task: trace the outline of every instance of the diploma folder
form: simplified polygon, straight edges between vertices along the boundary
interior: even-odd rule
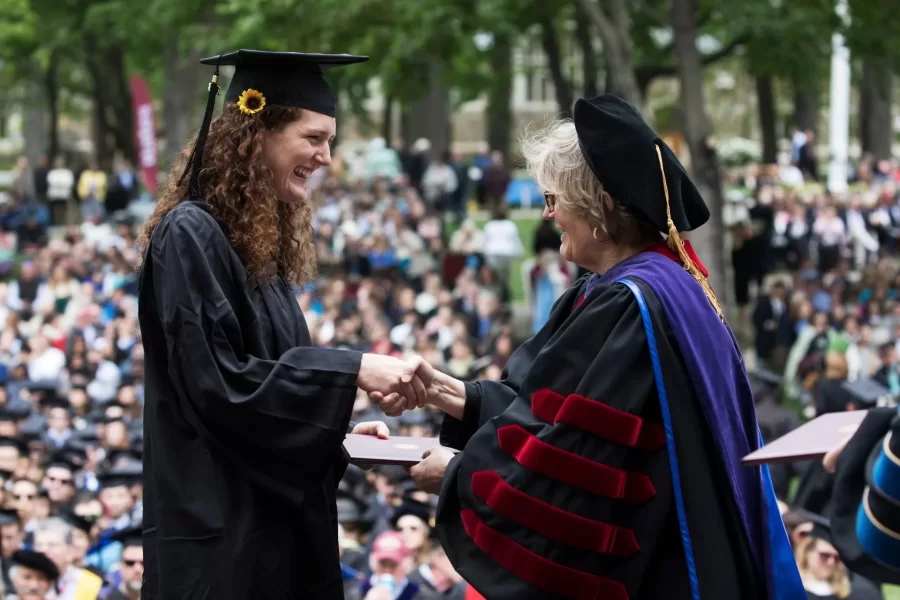
[[[837,447],[843,440],[854,433],[869,411],[857,410],[852,411],[829,413],[819,416],[746,456],[741,461],[743,466],[752,466],[770,463],[781,463],[823,458],[825,454]]]
[[[439,438],[392,436],[386,440],[371,435],[347,434],[343,444],[343,451],[345,456],[351,464],[363,467],[369,467],[377,465],[389,465],[412,466],[421,462],[424,454],[427,450],[441,446]],[[453,449],[449,449],[455,453],[459,451]]]

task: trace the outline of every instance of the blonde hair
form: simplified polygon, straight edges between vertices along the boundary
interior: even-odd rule
[[[631,243],[645,245],[662,239],[662,235],[651,225],[639,219],[609,195],[584,158],[573,121],[563,118],[531,134],[527,134],[521,141],[521,149],[528,170],[542,189],[557,197],[557,201],[567,211],[588,221],[591,226],[600,228],[612,242]]]
[[[841,599],[847,598],[850,594],[851,590],[849,579],[845,567],[841,561],[837,561],[835,565],[834,571],[828,582],[834,595]],[[804,581],[808,579],[809,575],[809,554],[814,551],[819,538],[808,537],[799,543],[795,551],[795,558],[801,577]]]

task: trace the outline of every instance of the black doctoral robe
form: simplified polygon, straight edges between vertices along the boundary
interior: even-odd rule
[[[584,278],[558,300],[545,328],[511,355],[501,382],[488,381],[466,384],[467,398],[462,422],[446,416],[441,431],[442,445],[465,450],[452,460],[445,476],[438,509],[437,533],[455,568],[488,600],[513,599],[680,600],[692,597],[673,495],[672,479],[647,340],[636,300],[624,284],[601,285],[578,306],[586,287]],[[685,505],[702,599],[759,600],[767,597],[764,578],[755,566],[728,479],[662,307],[649,286],[638,280],[652,317],[671,412]]]
[[[361,353],[312,347],[303,314],[285,281],[279,276],[260,283],[250,278],[217,222],[200,204],[184,202],[163,219],[154,232],[142,274],[139,314],[146,356],[144,498],[145,600],[220,600],[343,599],[334,490],[345,468],[340,449],[351,417]]]

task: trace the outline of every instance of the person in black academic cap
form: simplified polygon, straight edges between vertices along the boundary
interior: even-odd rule
[[[71,550],[72,548],[73,565],[79,567],[87,567],[86,558],[89,551],[93,544],[92,536],[93,524],[91,521],[77,514],[71,508],[67,507],[59,511],[58,516],[71,527]]]
[[[132,512],[135,506],[135,499],[132,493],[132,487],[138,484],[142,478],[140,463],[107,470],[98,474],[98,478],[101,488],[99,497],[106,509],[106,515],[108,519],[107,534],[124,530],[133,526],[134,520]]]
[[[46,466],[42,486],[47,492],[52,505],[56,507],[69,503],[74,497],[76,493],[75,478],[76,468],[65,452],[60,451],[52,455]]]
[[[402,504],[396,509],[392,520],[394,529],[400,533],[409,551],[413,569],[407,577],[428,591],[437,591],[431,576],[429,565],[433,547],[432,530],[432,518],[433,508],[432,504],[418,501],[408,496],[403,499]]]
[[[122,555],[115,587],[109,594],[105,596],[105,600],[139,600],[141,596],[142,585],[144,570],[144,556],[141,527],[136,527],[124,530],[116,534],[113,539],[122,545]]]
[[[46,447],[54,449],[62,448],[73,435],[72,424],[72,418],[68,402],[55,396],[42,404],[46,408],[47,428],[41,437]]]
[[[21,458],[27,455],[27,447],[20,439],[11,437],[2,437],[0,440],[0,470],[15,473],[19,471]]]
[[[23,527],[17,511],[10,509],[0,509],[0,549],[2,549],[2,559],[8,559],[14,551],[21,547],[24,537]]]
[[[833,544],[833,538],[830,521],[822,516],[809,513],[808,518],[813,522],[808,534],[799,543],[795,549],[795,554],[798,566],[809,600],[880,600],[882,596],[876,587],[870,582],[849,572]]]
[[[382,407],[392,413],[424,401],[424,383],[414,375],[420,361],[315,347],[292,288],[310,278],[315,260],[307,182],[313,172],[330,164],[337,100],[324,75],[325,69],[366,61],[364,56],[239,51],[200,61],[216,67],[200,132],[178,160],[139,239],[142,255],[138,312],[145,351],[145,498],[146,598],[172,600],[200,595],[221,600],[295,596],[329,600],[343,597],[335,517],[335,490],[346,465],[340,452],[358,388],[397,393]],[[235,66],[221,117],[213,122],[219,67]],[[374,434],[376,427],[367,425],[355,431]]]
[[[16,437],[18,434],[18,423],[21,417],[5,408],[1,408],[0,411],[0,437]]]
[[[374,522],[365,515],[366,507],[365,503],[350,493],[338,489],[336,502],[337,510],[337,519],[343,530],[343,535],[341,541],[341,563],[357,571],[365,571],[368,559],[365,550],[368,535]]]
[[[45,600],[53,588],[60,575],[59,571],[53,561],[44,554],[29,550],[18,550],[12,554],[10,561],[10,579],[14,596],[7,596],[5,600]]]
[[[463,382],[436,372],[428,401],[446,413],[441,430],[442,447],[432,451],[410,471],[420,488],[440,494],[436,523],[439,540],[458,573],[485,597],[524,600],[552,598],[656,599],[802,600],[805,596],[767,468],[741,466],[741,458],[761,445],[752,394],[741,353],[706,277],[705,267],[681,233],[704,225],[710,212],[677,157],[631,105],[611,95],[575,102],[572,120],[557,121],[525,141],[522,150],[530,170],[545,193],[544,217],[563,230],[560,254],[590,271],[558,299],[544,327],[507,359],[502,381]]]

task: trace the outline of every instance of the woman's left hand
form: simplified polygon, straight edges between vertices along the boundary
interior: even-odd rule
[[[417,487],[422,490],[434,494],[439,494],[447,467],[449,463],[456,454],[448,448],[438,447],[430,450],[426,451],[421,462],[410,468],[410,474],[414,480]]]
[[[351,432],[353,434],[376,436],[381,439],[389,439],[390,433],[388,426],[384,423],[379,421],[374,421],[370,422],[363,422],[355,425]]]

